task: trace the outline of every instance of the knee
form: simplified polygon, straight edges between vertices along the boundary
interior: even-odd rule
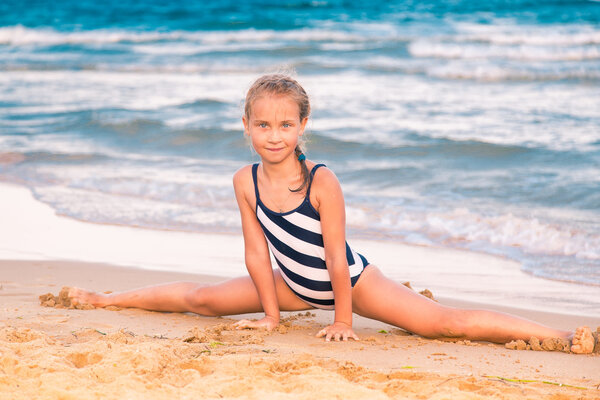
[[[184,295],[184,301],[187,309],[192,312],[203,315],[209,316],[213,316],[213,314],[210,310],[210,299],[207,286],[198,285],[194,287],[189,289],[188,289]]]

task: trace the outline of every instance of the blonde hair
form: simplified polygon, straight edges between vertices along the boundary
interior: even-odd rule
[[[254,82],[247,93],[244,104],[244,113],[247,120],[250,120],[251,109],[254,102],[257,98],[265,94],[276,95],[283,95],[288,96],[294,100],[299,108],[299,117],[301,122],[311,114],[310,102],[307,93],[299,83],[288,75],[275,73],[277,74],[271,74],[263,75]],[[301,143],[298,143],[295,149],[295,153],[299,160],[301,165],[302,183],[297,189],[288,189],[293,192],[297,192],[301,191],[308,186],[310,179],[310,174],[306,165],[305,158],[303,155],[303,147]]]

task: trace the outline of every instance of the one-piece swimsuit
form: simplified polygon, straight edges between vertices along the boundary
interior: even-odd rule
[[[316,164],[310,173],[310,179],[304,200],[298,207],[290,211],[281,213],[275,212],[266,207],[260,198],[257,181],[257,174],[258,164],[253,164],[252,170],[256,199],[256,214],[265,236],[270,250],[280,269],[284,281],[297,296],[312,306],[323,309],[334,309],[334,299],[330,277],[325,261],[325,252],[321,227],[320,216],[310,202],[310,192],[313,178],[317,169],[325,164]],[[346,254],[352,286],[356,284],[362,272],[368,263],[365,257],[351,249],[346,242]]]

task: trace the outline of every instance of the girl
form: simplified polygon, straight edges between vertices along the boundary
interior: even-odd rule
[[[88,303],[101,307],[111,305],[160,311],[191,312],[211,316],[264,312],[265,316],[258,321],[242,320],[236,323],[237,328],[264,328],[271,330],[279,325],[280,311],[296,311],[317,308],[334,309],[334,322],[316,334],[328,340],[359,340],[352,328],[352,312],[381,321],[429,338],[445,337],[505,343],[517,339],[561,337],[572,340],[571,350],[576,353],[590,353],[594,346],[594,339],[589,328],[581,326],[574,333],[554,329],[514,316],[488,310],[463,310],[442,305],[384,277],[375,265],[369,263],[364,256],[351,249],[345,241],[345,206],[340,184],[332,171],[305,158],[300,145],[310,113],[309,97],[298,82],[288,76],[276,74],[261,77],[251,87],[246,96],[243,123],[245,132],[262,161],[258,164],[246,166],[237,171],[233,179],[235,193],[241,216],[245,250],[245,261],[250,276],[234,279],[212,286],[204,286],[188,281],[144,288],[123,293],[106,295],[73,288],[69,294],[74,302]],[[280,268],[272,270],[269,248]]]

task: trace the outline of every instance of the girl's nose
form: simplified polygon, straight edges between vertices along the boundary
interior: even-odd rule
[[[270,132],[268,139],[271,142],[276,142],[280,141],[281,137],[278,129],[272,129]]]

